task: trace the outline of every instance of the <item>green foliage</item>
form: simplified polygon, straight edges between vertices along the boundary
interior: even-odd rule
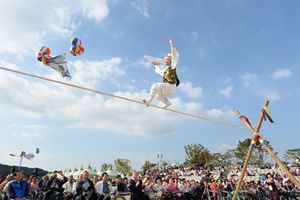
[[[199,144],[195,144],[191,145],[185,145],[184,147],[186,155],[185,163],[188,165],[193,165],[204,164],[212,160],[212,155],[211,155],[209,150],[201,145]]]
[[[290,160],[294,161],[297,157],[300,157],[300,148],[297,148],[293,149],[289,149],[284,153],[287,155],[284,155],[284,159],[286,160]]]
[[[235,149],[228,149],[225,153],[220,156],[221,161],[222,165],[230,165],[236,163],[237,163],[235,156]]]
[[[7,176],[10,172],[13,166],[8,165],[0,164],[0,172],[3,176]],[[35,169],[36,168],[21,167],[20,169],[23,171],[24,175],[30,175],[28,176],[32,175],[32,174]],[[48,172],[48,171],[38,168],[38,173],[39,177],[41,177],[49,173]],[[18,168],[19,167],[15,166],[15,169],[18,170]]]
[[[252,153],[250,159],[250,164],[258,166],[263,166],[261,165],[265,164],[264,161],[267,154],[267,152],[258,141],[257,141],[253,148]],[[234,150],[234,154],[237,160],[238,165],[239,164],[243,164],[245,160],[250,147],[250,145],[252,140],[248,138],[243,141],[239,141],[239,142],[236,149]],[[268,146],[269,142],[270,141],[265,141]],[[271,147],[270,149],[272,149]]]
[[[242,164],[244,161],[246,157],[251,141],[251,139],[246,139],[243,141],[239,141],[237,147],[234,152],[235,156],[237,159],[237,163]]]
[[[127,175],[131,173],[132,169],[130,160],[126,159],[117,158],[119,159],[115,160],[114,161],[115,171],[116,171],[122,174]]]
[[[144,164],[141,169],[143,170],[143,174],[145,174],[147,171],[152,170],[153,170],[156,165],[156,164],[151,163],[150,161],[146,160]]]
[[[107,171],[108,169],[112,167],[112,164],[103,163],[101,166],[101,168],[103,171]]]

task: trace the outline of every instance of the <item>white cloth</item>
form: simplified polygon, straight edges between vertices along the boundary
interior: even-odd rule
[[[73,193],[73,185],[75,185],[75,183],[73,183],[71,184],[68,180],[67,182],[63,184],[62,188],[66,189],[64,191],[64,193]]]
[[[96,192],[100,194],[101,196],[103,192],[103,181],[100,181],[96,183],[95,188]],[[107,181],[110,193],[112,190],[112,184],[108,181]]]

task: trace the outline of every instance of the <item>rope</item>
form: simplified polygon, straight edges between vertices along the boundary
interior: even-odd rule
[[[88,88],[83,87],[76,85],[63,82],[47,78],[40,76],[27,73],[19,71],[12,69],[7,68],[0,66],[0,69],[8,71],[19,74],[28,76],[39,79],[44,80],[55,83],[68,86],[71,87],[88,91],[116,98],[124,100],[129,101],[140,104],[145,104],[141,101],[139,101],[123,97],[107,93],[95,90]],[[191,114],[166,108],[167,109],[154,105],[149,105],[149,106],[165,110],[179,114],[204,120],[215,123],[243,130],[247,130],[249,129],[245,128],[229,124],[219,121]],[[293,159],[295,159],[288,155],[282,150],[277,146],[270,142],[270,140],[268,140],[271,144],[281,151],[283,151],[283,154]],[[261,134],[260,135],[266,140],[268,139]]]
[[[24,72],[19,71],[12,69],[7,68],[0,66],[0,69],[12,72],[23,75],[29,76],[35,78],[52,82],[63,85],[92,92],[120,99],[137,103],[146,105],[141,101],[139,101],[123,97],[107,93],[99,91],[84,87],[76,85],[63,82],[51,79],[36,75],[31,74]],[[150,106],[161,109],[166,110],[179,114],[204,120],[223,125],[239,129],[246,130],[248,129],[241,127],[225,123],[220,121],[214,120],[207,118],[183,112],[170,109],[166,109],[155,105],[148,105]]]
[[[296,159],[286,153],[286,151],[282,150],[280,147],[273,143],[264,136],[261,134],[258,135],[262,136],[263,139],[268,141],[271,145],[281,152],[283,152],[281,153],[292,160],[296,161]]]

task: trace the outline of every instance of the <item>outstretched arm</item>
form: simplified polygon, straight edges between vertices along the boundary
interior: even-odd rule
[[[175,48],[173,42],[173,40],[170,36],[169,38],[169,42],[171,47],[172,63],[172,67],[173,69],[176,68],[178,62],[179,56],[179,55]]]
[[[173,40],[170,36],[169,38],[169,42],[171,46],[172,48],[173,46]]]

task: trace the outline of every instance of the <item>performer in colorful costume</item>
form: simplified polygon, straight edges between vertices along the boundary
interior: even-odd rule
[[[173,44],[173,39],[169,37],[169,42],[171,46],[171,53],[165,55],[164,60],[160,59],[150,59],[153,57],[147,56],[144,57],[154,64],[155,68],[155,72],[163,76],[163,83],[155,83],[151,86],[150,93],[147,99],[142,100],[148,107],[154,99],[155,98],[165,104],[164,108],[170,107],[171,103],[167,97],[175,93],[176,89],[180,82],[177,76],[176,68],[178,61],[179,55],[175,48]],[[168,66],[163,69],[162,69],[157,65],[163,65]]]

